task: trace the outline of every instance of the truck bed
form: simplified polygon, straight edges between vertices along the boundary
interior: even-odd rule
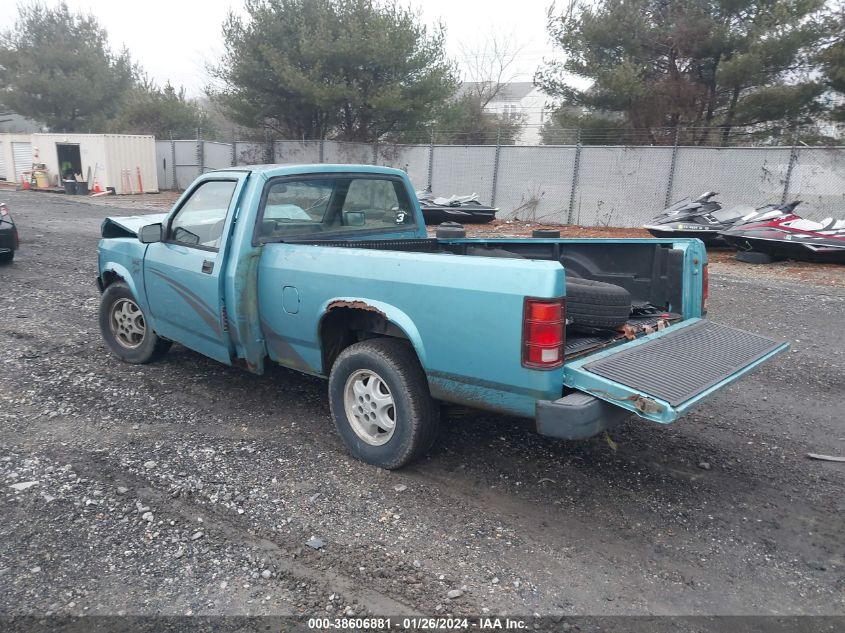
[[[400,251],[404,252],[437,253],[467,256],[509,257],[524,259],[557,260],[566,268],[569,275],[616,284],[626,288],[635,300],[652,305],[660,311],[658,315],[632,318],[619,331],[609,330],[585,331],[567,327],[565,352],[567,359],[574,359],[598,350],[640,337],[682,320],[681,278],[683,273],[683,251],[673,248],[671,243],[648,240],[616,242],[587,240],[464,239],[444,240],[428,239],[378,240],[296,240],[296,243],[333,247]]]

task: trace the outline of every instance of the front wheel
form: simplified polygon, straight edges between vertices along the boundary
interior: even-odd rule
[[[422,456],[430,447],[436,436],[439,419],[439,410],[430,394],[425,374],[413,349],[407,341],[389,338],[364,340],[347,348],[336,359],[329,376],[329,400],[334,423],[344,443],[353,456],[367,463],[389,469],[399,468]]]
[[[148,326],[146,318],[127,285],[122,282],[115,282],[108,286],[102,295],[99,313],[99,323],[102,336],[113,353],[125,362],[133,364],[144,364],[157,359],[169,350],[171,342],[159,337]]]
[[[10,263],[14,260],[15,252],[16,251],[13,250],[0,253],[0,264],[5,264]]]

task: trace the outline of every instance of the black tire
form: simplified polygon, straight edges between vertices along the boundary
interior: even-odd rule
[[[548,229],[533,229],[531,238],[546,239],[557,239],[561,237],[561,233],[560,230]]]
[[[439,408],[430,394],[425,374],[411,345],[405,340],[390,338],[379,338],[364,341],[351,345],[339,354],[330,372],[328,389],[331,412],[338,433],[351,454],[364,462],[387,469],[398,469],[423,456],[435,441],[439,425]],[[359,371],[372,372],[385,383],[393,400],[395,424],[392,434],[386,442],[380,445],[374,445],[366,441],[356,431],[346,409],[345,396],[348,381]]]
[[[631,297],[629,292],[620,286],[576,277],[567,277],[566,284],[566,314],[572,325],[594,328],[614,329],[626,323],[631,313]]]
[[[12,262],[14,258],[15,252],[14,250],[2,253],[0,253],[0,264],[7,264]]]
[[[123,361],[132,364],[143,364],[151,362],[163,356],[171,347],[171,341],[160,338],[152,329],[146,326],[146,319],[138,306],[134,297],[127,285],[123,282],[118,281],[109,285],[102,294],[99,312],[99,324],[102,336],[111,351]],[[136,307],[144,326],[143,333],[137,346],[131,347],[124,343],[112,325],[112,314],[118,304],[128,302]]]
[[[752,251],[740,251],[735,254],[735,259],[741,262],[753,264],[771,264],[774,260],[770,255],[763,253]]]

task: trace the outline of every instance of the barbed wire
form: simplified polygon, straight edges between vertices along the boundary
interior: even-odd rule
[[[489,128],[472,130],[428,128],[408,130],[395,130],[370,140],[345,139],[339,134],[326,136],[323,140],[343,143],[409,145],[551,145],[641,146],[760,147],[794,146],[845,146],[845,123],[824,122],[809,126],[802,126],[792,129],[773,126],[697,126],[634,128],[600,126],[596,127],[572,127],[560,128],[549,124],[517,125],[512,128]],[[319,141],[319,138],[299,139],[284,138],[283,134],[266,132],[262,135],[255,135],[238,142],[268,143],[274,142]],[[202,140],[230,143],[235,134],[199,134]]]

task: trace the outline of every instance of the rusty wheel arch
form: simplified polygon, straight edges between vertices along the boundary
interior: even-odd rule
[[[380,310],[362,301],[335,301],[330,304],[320,321],[318,330],[321,347],[323,374],[328,375],[337,356],[347,347],[357,342],[372,338],[389,337],[409,340],[407,334]]]

